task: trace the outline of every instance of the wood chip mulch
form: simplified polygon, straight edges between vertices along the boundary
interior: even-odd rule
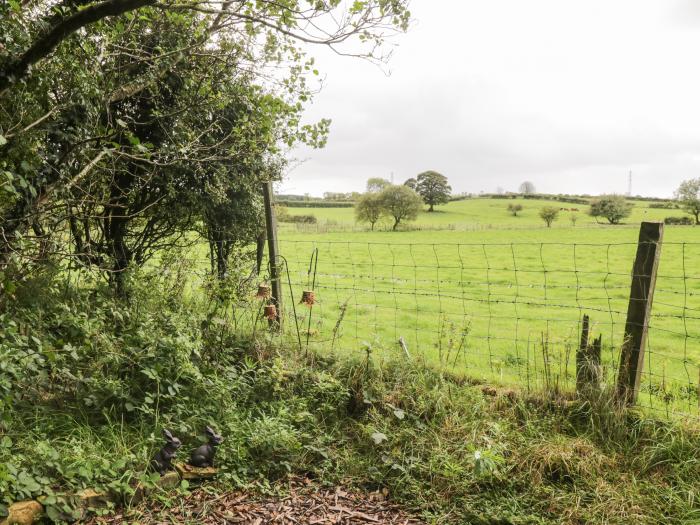
[[[290,482],[289,490],[282,496],[262,496],[239,492],[212,497],[201,491],[195,492],[181,504],[176,504],[168,508],[152,505],[150,509],[138,508],[128,514],[120,513],[110,517],[95,519],[94,524],[134,523],[145,524],[194,523],[206,525],[215,524],[245,524],[258,525],[269,524],[322,525],[367,525],[376,524],[399,525],[425,525],[423,521],[412,516],[395,505],[389,503],[383,493],[359,493],[338,488],[332,489],[320,488],[302,480]]]

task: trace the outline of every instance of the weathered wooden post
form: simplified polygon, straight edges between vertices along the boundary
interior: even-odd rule
[[[277,235],[277,225],[274,207],[273,196],[273,186],[271,181],[263,183],[263,193],[265,212],[266,228],[267,234],[271,284],[272,288],[272,301],[276,308],[276,317],[270,324],[276,323],[279,327],[281,317],[282,305],[282,293],[280,264]]]
[[[580,394],[584,391],[586,384],[586,372],[587,362],[588,344],[590,325],[590,320],[588,315],[584,315],[582,322],[582,331],[580,345],[576,354],[576,392]]]
[[[641,224],[636,258],[634,263],[630,296],[623,344],[621,351],[620,365],[617,384],[617,398],[621,403],[632,405],[636,402],[639,390],[641,375],[643,369],[645,348],[660,255],[663,233],[663,223],[653,222],[645,222]]]
[[[582,332],[580,345],[576,354],[576,390],[577,394],[581,395],[587,392],[599,390],[600,386],[602,371],[601,367],[602,335],[593,340],[592,344],[589,343],[591,327],[590,317],[584,314],[582,322]]]

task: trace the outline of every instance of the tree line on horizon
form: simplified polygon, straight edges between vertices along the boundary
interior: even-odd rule
[[[426,171],[413,178],[409,178],[401,185],[395,185],[383,178],[368,178],[365,194],[353,194],[350,200],[355,202],[355,214],[358,222],[368,223],[372,231],[383,216],[393,219],[392,231],[396,230],[402,221],[415,220],[423,204],[429,205],[428,212],[433,212],[436,205],[445,204],[450,201],[451,188],[446,177],[436,171]],[[589,204],[588,215],[597,219],[605,218],[611,226],[619,224],[631,214],[633,206],[628,197],[616,194],[605,194],[591,200]],[[683,181],[675,193],[679,207],[692,216],[696,225],[700,225],[700,178]],[[548,228],[558,219],[561,209],[553,206],[543,206],[538,214]],[[525,180],[519,187],[520,194],[524,196],[536,196],[536,189],[534,183]],[[515,217],[524,209],[523,205],[510,203],[507,208],[508,212]],[[574,212],[569,219],[574,227],[579,217]],[[671,224],[684,224],[685,221],[667,221]],[[324,194],[324,198],[332,196]]]

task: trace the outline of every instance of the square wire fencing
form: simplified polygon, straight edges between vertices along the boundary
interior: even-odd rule
[[[642,273],[636,265],[647,256],[641,243],[592,244],[586,243],[420,244],[279,240],[284,296],[283,331],[299,340],[301,347],[316,352],[409,356],[466,377],[527,389],[574,392],[577,380],[577,352],[581,344],[584,315],[590,319],[586,330],[592,342],[599,338],[601,381],[613,388],[618,378],[622,347],[633,344],[634,332],[646,330],[637,384],[636,404],[661,413],[700,416],[698,396],[700,361],[700,243],[662,243],[652,306],[648,287],[654,276]],[[642,318],[629,316],[637,301],[643,301]],[[631,283],[637,280],[638,295],[631,293]]]

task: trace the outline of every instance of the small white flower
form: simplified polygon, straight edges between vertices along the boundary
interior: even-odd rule
[[[478,450],[474,452],[474,457],[477,461],[481,459],[481,452],[482,451]]]

